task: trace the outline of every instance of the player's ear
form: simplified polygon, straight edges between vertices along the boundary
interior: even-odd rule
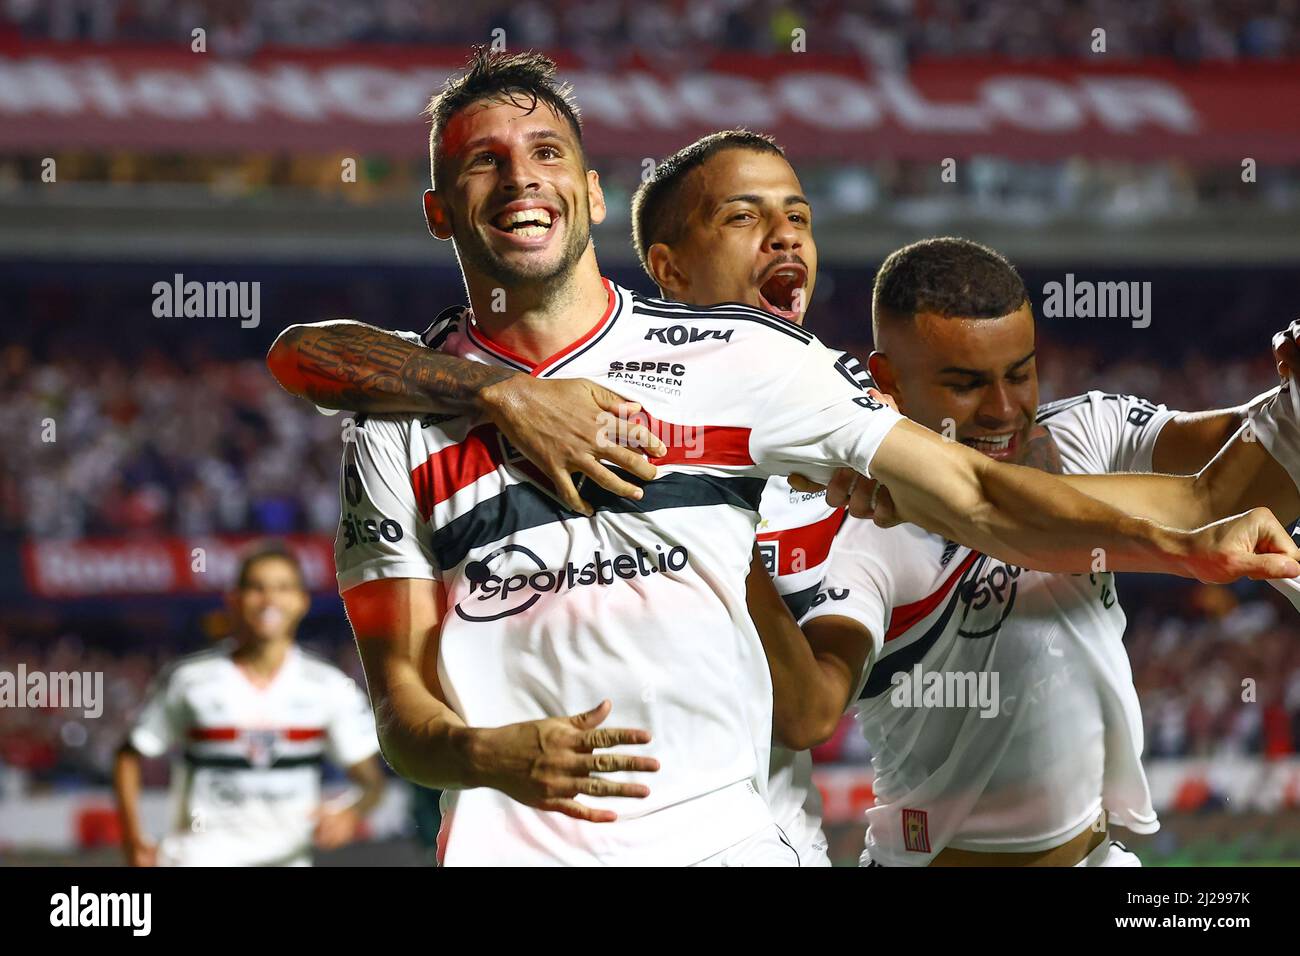
[[[446,207],[441,198],[434,189],[429,189],[424,192],[423,198],[424,212],[429,231],[436,239],[445,240],[452,238],[451,222]]]
[[[587,170],[589,216],[591,223],[595,225],[604,221],[607,212],[605,200],[597,172],[593,170]]]
[[[879,389],[889,395],[901,404],[901,395],[895,369],[886,353],[876,350],[870,354],[867,365],[869,373],[876,382]]]
[[[680,299],[688,287],[687,278],[676,265],[672,251],[666,243],[655,243],[648,248],[646,255],[646,266],[655,284],[671,298]]]

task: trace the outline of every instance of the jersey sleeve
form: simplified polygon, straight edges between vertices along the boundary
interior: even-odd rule
[[[854,373],[846,365],[845,355],[830,350],[814,339],[807,346],[807,353],[791,372],[778,381],[753,423],[750,436],[750,454],[755,464],[769,475],[786,476],[796,472],[822,484],[827,483],[836,467],[849,467],[870,478],[870,463],[886,434],[903,416],[869,396]]]
[[[1251,430],[1267,451],[1287,472],[1300,490],[1300,386],[1288,378],[1286,384],[1267,401],[1254,407],[1248,417]]]
[[[1153,454],[1161,429],[1179,413],[1136,396],[1093,392],[1056,402],[1041,407],[1037,421],[1046,426],[1066,456],[1089,464],[1093,473],[1135,472],[1148,473],[1153,470]]]
[[[372,711],[366,695],[352,679],[341,672],[333,694],[331,713],[326,729],[327,752],[330,760],[340,767],[348,768],[375,755],[380,750]]]
[[[184,738],[185,728],[184,707],[177,694],[173,676],[175,671],[167,670],[155,680],[148,693],[146,699],[129,732],[128,741],[131,747],[146,757],[160,757]]]
[[[820,617],[839,616],[850,618],[861,624],[870,633],[872,646],[853,696],[856,698],[883,646],[895,600],[896,584],[891,562],[869,541],[868,522],[850,517],[845,520],[816,596],[811,607],[801,620],[801,625]]]
[[[368,417],[354,427],[345,442],[340,489],[340,524],[335,543],[335,561],[340,592],[372,580],[406,578],[440,580],[441,573],[429,544],[430,531],[419,508],[411,477],[409,438],[412,420],[393,417]]]

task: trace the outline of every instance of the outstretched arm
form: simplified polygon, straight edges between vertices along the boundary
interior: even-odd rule
[[[376,413],[480,414],[498,426],[508,440],[549,478],[558,496],[569,509],[588,515],[591,511],[574,486],[573,474],[585,475],[610,492],[633,499],[641,498],[641,488],[610,471],[602,462],[613,464],[644,480],[654,479],[656,471],[639,449],[657,457],[667,452],[662,442],[643,425],[627,422],[641,407],[586,379],[548,380],[434,351],[378,328],[350,320],[337,320],[290,327],[280,334],[267,356],[267,366],[280,385],[292,394],[324,407]]]
[[[889,488],[898,517],[1005,561],[1044,571],[1073,573],[1094,570],[1099,556],[1106,570],[1168,573],[1221,583],[1239,578],[1291,577],[1300,574],[1299,551],[1276,519],[1264,508],[1187,533],[1124,512],[1036,469],[995,462],[973,450],[904,419],[886,435],[870,464],[871,475]]]
[[[1187,533],[1131,516],[1035,469],[998,462],[908,420],[860,390],[824,347],[811,347],[806,357],[771,393],[748,440],[753,460],[772,475],[803,474],[815,481],[829,481],[836,467],[847,467],[888,487],[900,518],[1001,560],[1037,570],[1070,573],[1104,570],[1170,573],[1215,583],[1243,577],[1272,578],[1300,576],[1299,551],[1276,519],[1264,509]]]

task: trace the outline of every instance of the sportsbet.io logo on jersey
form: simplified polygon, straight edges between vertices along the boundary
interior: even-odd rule
[[[683,546],[664,547],[657,544],[653,552],[638,546],[633,552],[607,556],[596,550],[592,560],[580,566],[570,561],[562,569],[553,570],[532,550],[519,544],[508,544],[496,549],[481,559],[467,562],[464,573],[470,584],[470,595],[455,606],[457,615],[469,622],[489,622],[527,611],[546,593],[558,594],[575,588],[596,585],[610,585],[621,579],[625,580],[684,569],[688,562],[689,553]]]

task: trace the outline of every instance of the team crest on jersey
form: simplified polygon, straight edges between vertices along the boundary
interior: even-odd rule
[[[931,845],[928,830],[928,815],[926,811],[914,809],[902,808],[902,817],[904,844],[906,849],[914,852],[931,853]]]
[[[272,730],[255,730],[244,733],[248,760],[253,767],[259,769],[268,769],[275,760],[275,747],[277,736],[276,732]]]

